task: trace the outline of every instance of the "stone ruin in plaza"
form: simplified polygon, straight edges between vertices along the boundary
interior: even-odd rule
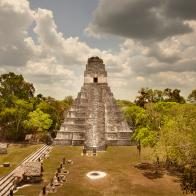
[[[107,82],[107,73],[105,69],[105,64],[103,64],[103,60],[98,57],[92,57],[88,59],[88,61],[84,75],[84,84],[81,89],[71,108],[67,113],[64,122],[59,130],[55,139],[55,144],[72,145],[76,146],[79,145],[84,145],[87,150],[91,150],[95,148],[98,150],[105,150],[107,146],[130,145],[130,142],[132,130],[130,130],[126,121],[124,120],[123,115],[114,98],[109,86]]]

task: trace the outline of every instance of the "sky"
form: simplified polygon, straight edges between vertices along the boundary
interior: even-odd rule
[[[0,0],[0,74],[6,73],[10,71],[23,75],[26,80],[34,84],[37,94],[41,93],[45,96],[50,96],[61,99],[69,95],[76,97],[83,83],[83,74],[88,58],[92,56],[98,56],[104,60],[108,74],[108,82],[116,99],[127,99],[133,101],[137,95],[138,90],[142,87],[147,87],[155,89],[176,88],[180,89],[183,96],[187,97],[196,86],[196,0],[98,0],[17,0]]]

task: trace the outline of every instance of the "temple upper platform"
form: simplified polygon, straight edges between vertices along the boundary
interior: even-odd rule
[[[85,72],[84,73],[84,84],[95,83],[107,83],[107,73],[105,69],[105,64],[103,64],[103,60],[98,57],[92,57],[88,59],[88,63],[87,63]]]

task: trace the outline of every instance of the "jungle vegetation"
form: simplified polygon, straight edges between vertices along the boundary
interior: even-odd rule
[[[72,104],[73,100],[71,96],[66,97],[62,100],[57,100],[51,97],[45,97],[41,94],[35,95],[35,89],[33,85],[25,80],[23,76],[11,72],[9,73],[0,75],[0,140],[21,141],[25,140],[25,134],[37,134],[43,136],[48,134],[53,137],[55,137],[56,130],[58,130],[62,121],[64,117],[64,114]]]
[[[188,95],[187,99],[180,95],[180,90],[167,88],[163,90],[152,89],[148,88],[141,88],[134,102],[130,102],[129,100],[117,100],[118,105],[122,108],[125,117],[130,127],[134,132],[132,139],[141,143],[142,146],[148,146],[152,148],[155,156],[160,158],[162,160],[172,160],[179,164],[187,164],[196,165],[196,119],[196,90],[194,90]],[[64,117],[64,113],[69,109],[73,102],[73,98],[70,96],[66,97],[62,100],[57,100],[51,97],[45,97],[41,94],[35,95],[35,89],[33,85],[25,80],[23,76],[11,72],[0,75],[0,140],[23,141],[26,134],[35,134],[48,135],[55,137],[57,129],[59,129]]]

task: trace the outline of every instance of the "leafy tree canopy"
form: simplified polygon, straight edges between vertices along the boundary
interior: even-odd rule
[[[196,89],[192,90],[192,91],[188,96],[188,100],[187,98],[188,102],[192,103],[196,103]]]
[[[154,103],[163,101],[166,102],[170,102],[185,103],[185,99],[180,95],[180,90],[178,89],[174,89],[174,90],[167,88],[164,90],[163,91],[159,90],[155,90],[147,88],[142,88],[138,91],[139,95],[136,97],[135,101],[136,105],[141,106],[139,107],[143,107],[148,103]]]
[[[0,111],[0,115],[1,133],[1,138],[2,136],[7,138],[10,139],[13,137],[16,139],[24,138],[23,137],[24,131],[22,123],[26,118],[28,114],[32,109],[32,104],[22,99],[17,99],[15,96],[14,99],[11,101],[13,102],[11,107],[6,107],[6,106]]]
[[[29,120],[25,120],[24,123],[25,127],[32,129],[35,129],[39,131],[43,131],[49,129],[52,124],[52,120],[50,119],[50,115],[46,113],[42,112],[39,108],[35,110],[36,111],[31,112],[28,114]]]
[[[11,72],[7,74],[2,74],[0,77],[0,98],[3,98],[8,106],[12,103],[13,99],[13,97],[17,97],[19,99],[29,99],[33,97],[35,90],[32,84],[25,81],[22,75],[16,75],[15,73]]]
[[[122,108],[126,108],[126,107],[134,105],[133,103],[127,100],[117,100],[116,102],[118,103],[116,104]]]
[[[31,83],[25,81],[22,75],[18,75],[14,73],[10,72],[10,73],[0,75],[0,138],[4,139],[19,140],[23,140],[26,133],[31,133],[36,130],[46,130],[55,138],[55,132],[59,129],[62,122],[64,118],[64,113],[68,110],[70,106],[73,102],[73,97],[69,96],[64,99],[60,101],[55,99],[51,97],[45,97],[41,94],[34,96],[35,89]],[[40,122],[43,126],[36,124],[32,119],[36,120],[36,116],[29,117],[30,114],[40,116],[45,119],[46,122],[51,122],[50,126],[47,126],[47,123],[42,123]],[[49,120],[46,120],[48,114],[49,116]]]
[[[144,108],[134,105],[130,106],[125,109],[123,109],[125,117],[127,121],[130,126],[134,130],[133,139],[140,142],[144,146],[151,146],[154,150],[154,155],[159,157],[163,160],[171,160],[181,165],[191,164],[192,165],[196,165],[196,130],[195,132],[196,122],[195,118],[196,114],[196,104],[181,104],[174,102],[158,102],[156,103],[149,103],[145,104]]]

